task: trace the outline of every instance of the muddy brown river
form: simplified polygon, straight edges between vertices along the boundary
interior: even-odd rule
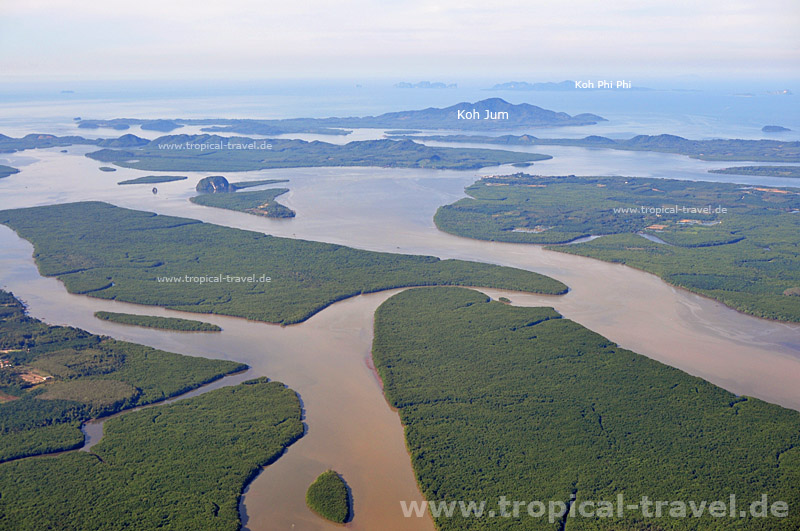
[[[570,285],[570,293],[558,297],[483,290],[493,297],[505,295],[518,305],[546,305],[623,346],[703,378],[727,389],[800,410],[800,326],[766,321],[740,314],[720,304],[669,286],[654,276],[622,266],[544,250],[534,246],[485,242],[455,237],[436,230],[431,220],[436,207],[463,196],[462,189],[481,175],[507,171],[507,167],[468,172],[367,168],[329,168],[278,170],[229,174],[229,180],[288,178],[290,193],[278,199],[298,212],[294,220],[272,220],[188,203],[197,179],[209,173],[187,173],[189,180],[159,185],[155,196],[149,186],[115,186],[118,180],[154,173],[122,169],[110,175],[96,170],[100,164],[80,156],[83,150],[70,148],[66,156],[55,150],[37,150],[6,158],[23,172],[0,181],[0,208],[93,199],[128,207],[201,219],[210,222],[284,236],[347,244],[359,248],[476,260],[524,268],[552,276]],[[347,528],[366,530],[433,529],[431,520],[403,518],[398,501],[421,499],[411,468],[398,415],[387,404],[369,364],[374,309],[396,291],[361,296],[336,303],[301,324],[285,327],[220,316],[201,317],[224,328],[220,334],[190,334],[129,327],[95,319],[92,312],[99,310],[191,317],[195,315],[68,294],[57,280],[40,277],[33,262],[31,245],[0,225],[0,284],[24,300],[34,317],[185,354],[237,360],[251,365],[253,376],[264,375],[284,383],[301,394],[308,433],[246,488],[242,510],[247,529],[334,529],[305,508],[305,488],[327,467],[340,471],[351,487],[354,499],[354,518]],[[632,154],[626,174],[636,175],[637,157]],[[571,173],[590,174],[590,168],[578,168]],[[638,163],[651,161],[652,153]]]

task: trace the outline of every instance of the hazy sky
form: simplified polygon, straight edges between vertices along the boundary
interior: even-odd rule
[[[568,77],[695,74],[796,75],[800,67],[800,0],[523,0],[447,0],[443,1],[365,0],[335,2],[328,0],[0,0],[0,76],[7,80],[40,78],[97,79],[137,77],[250,78],[291,77],[383,77],[449,79],[453,77],[506,77],[537,80],[560,73]]]

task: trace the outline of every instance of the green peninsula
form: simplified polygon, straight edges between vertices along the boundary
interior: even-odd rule
[[[430,256],[416,256],[364,251],[333,244],[274,237],[255,232],[224,227],[194,220],[126,209],[99,202],[84,202],[23,209],[0,211],[0,221],[33,243],[40,273],[58,277],[72,293],[201,313],[214,313],[285,324],[300,322],[334,302],[360,294],[414,285],[461,285],[494,287],[522,291],[555,294],[566,293],[567,287],[554,279],[523,270],[458,260],[443,260]]]
[[[673,135],[662,134],[654,136],[648,135],[639,135],[626,140],[617,140],[600,136],[588,136],[582,139],[556,138],[540,138],[530,135],[481,136],[477,135],[441,135],[413,136],[415,140],[455,143],[486,144],[505,146],[539,146],[554,145],[623,150],[630,151],[648,151],[679,154],[702,160],[719,161],[800,162],[800,142],[794,141],[725,139],[703,140],[691,140]],[[403,134],[392,138],[406,138]]]
[[[800,297],[793,295],[800,286],[800,264],[797,235],[800,231],[800,189],[747,186],[735,184],[644,178],[600,177],[556,177],[516,174],[482,179],[465,190],[470,197],[440,208],[434,218],[437,227],[452,234],[480,239],[519,243],[562,244],[589,236],[604,236],[587,242],[555,246],[550,249],[629,265],[655,274],[670,283],[718,300],[731,307],[756,316],[787,321],[800,321]]]
[[[278,459],[285,449],[303,435],[302,411],[297,394],[282,384],[261,378],[175,402],[125,414],[106,421],[102,440],[88,452],[74,452],[61,456],[19,461],[0,465],[0,528],[18,531],[50,529],[97,531],[118,530],[238,530],[241,526],[238,507],[244,486],[252,480],[262,467]]]
[[[732,167],[720,169],[710,170],[709,173],[739,175],[747,175],[790,178],[800,178],[800,166],[743,166],[739,167]]]
[[[484,294],[461,288],[426,288],[403,291],[384,302],[376,312],[373,356],[388,402],[399,411],[417,480],[428,503],[454,505],[453,516],[434,518],[438,530],[695,530],[699,529],[780,530],[800,528],[800,489],[800,413],[758,400],[735,395],[705,381],[625,349],[548,308],[525,308],[489,301]],[[606,504],[616,504],[620,495],[626,504],[639,504],[643,498],[684,503],[684,518],[675,504],[662,508],[662,517],[656,517],[654,507],[623,511],[622,518]],[[713,500],[729,501],[732,494],[745,515],[739,518],[720,518],[711,514]],[[766,495],[770,511],[774,502],[784,502],[782,516],[753,517],[748,508]],[[547,518],[550,502],[555,513],[583,507],[589,516]],[[474,500],[481,515],[462,516],[457,503]],[[705,502],[701,516],[695,517],[687,504]],[[513,501],[521,501],[515,517]],[[503,508],[498,502],[503,498],[510,503]]]
[[[27,456],[49,453],[82,446],[84,438],[79,425],[89,419],[108,415],[133,407],[160,401],[186,392],[233,372],[244,370],[245,365],[233,362],[180,355],[92,334],[76,328],[49,325],[27,316],[21,303],[8,292],[0,291],[0,462]],[[0,504],[8,493],[0,486]],[[0,467],[0,477],[5,477]]]

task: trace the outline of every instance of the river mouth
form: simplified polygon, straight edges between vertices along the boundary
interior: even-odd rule
[[[516,305],[552,306],[565,316],[625,347],[706,379],[737,394],[745,394],[800,410],[800,325],[771,322],[743,315],[718,303],[667,285],[655,276],[623,266],[546,250],[541,247],[471,240],[439,232],[431,221],[436,208],[463,196],[463,188],[484,174],[505,172],[508,168],[489,168],[481,172],[362,168],[306,168],[230,174],[238,180],[288,177],[290,192],[280,200],[299,214],[288,223],[189,203],[196,181],[208,173],[186,172],[190,180],[163,184],[155,196],[148,187],[119,187],[116,181],[154,173],[123,169],[108,175],[97,170],[98,163],[77,154],[65,155],[50,149],[25,153],[40,159],[0,182],[5,208],[83,200],[104,200],[120,206],[186,217],[288,237],[333,242],[370,250],[434,255],[508,265],[550,275],[571,287],[564,296],[546,296],[482,289],[493,297],[507,296]],[[403,519],[398,501],[421,499],[410,464],[398,415],[388,406],[369,364],[374,310],[397,290],[364,295],[338,302],[298,325],[280,326],[221,316],[191,314],[72,295],[56,279],[40,277],[32,258],[33,246],[0,225],[0,283],[26,302],[33,317],[184,354],[240,361],[252,366],[252,377],[265,376],[284,383],[301,394],[309,432],[249,485],[243,498],[248,529],[333,529],[305,507],[305,488],[325,469],[334,468],[345,477],[354,494],[354,517],[349,529],[433,529],[430,519]],[[95,319],[93,313],[99,310],[201,319],[223,327],[220,334],[189,334],[131,327]]]

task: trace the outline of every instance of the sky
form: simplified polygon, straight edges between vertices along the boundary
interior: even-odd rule
[[[457,77],[546,80],[554,76],[564,78],[709,74],[795,77],[800,68],[800,3],[796,0],[524,0],[452,0],[438,1],[398,0],[285,0],[0,0],[0,80],[194,78],[199,79],[340,78],[379,77],[444,80]]]

